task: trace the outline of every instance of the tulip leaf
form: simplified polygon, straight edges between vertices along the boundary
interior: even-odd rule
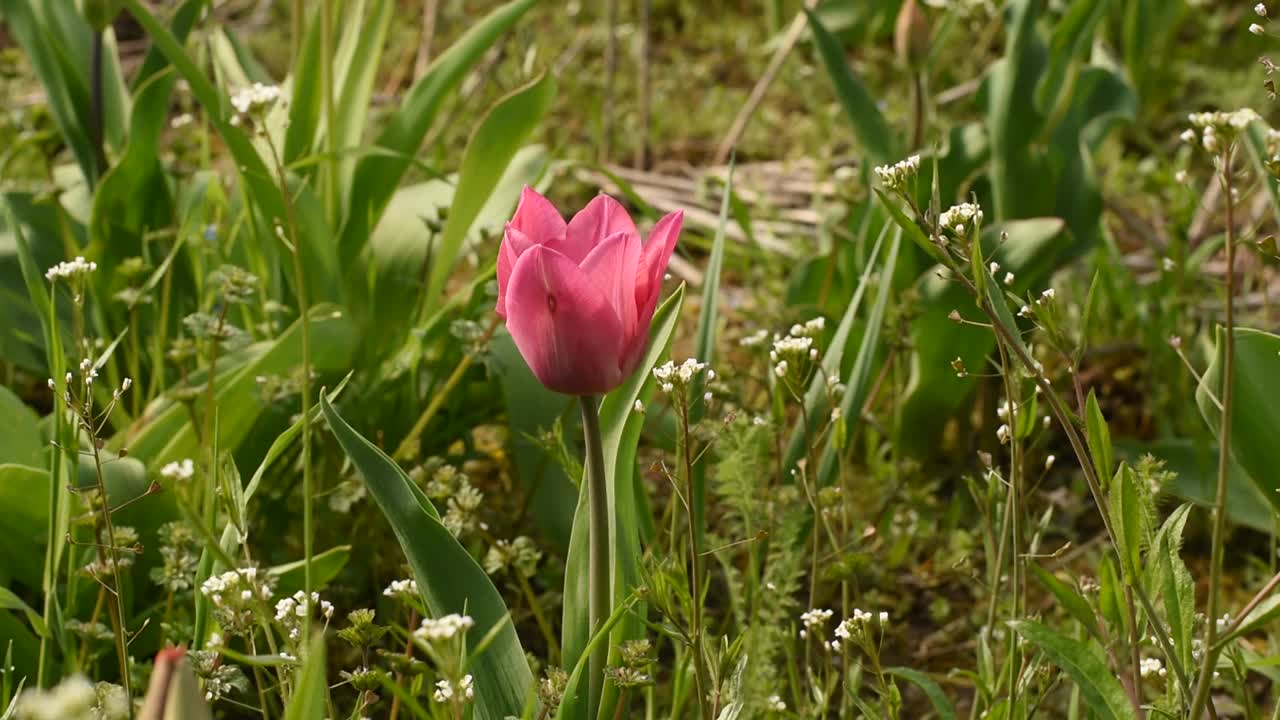
[[[889,126],[871,94],[849,68],[844,50],[834,35],[828,30],[815,12],[806,8],[806,13],[816,46],[835,87],[837,96],[871,162],[875,164],[885,164],[893,161],[895,154],[895,139]]]
[[[468,670],[475,676],[477,717],[494,718],[520,716],[533,686],[533,678],[518,637],[502,599],[486,573],[442,523],[438,511],[421,490],[390,457],[355,431],[322,395],[321,408],[333,434],[363,478],[369,490],[386,517],[412,569],[427,611],[435,617],[454,612],[471,616],[476,624],[468,633],[468,646],[475,649],[491,635],[487,648],[469,658]]]
[[[285,711],[284,720],[309,720],[326,716],[326,657],[324,635],[317,628],[313,633],[312,639],[303,663],[298,681]]]
[[[1234,372],[1230,446],[1232,456],[1246,472],[1275,513],[1280,511],[1280,477],[1275,470],[1280,464],[1280,445],[1275,440],[1275,431],[1280,425],[1280,406],[1275,400],[1280,394],[1280,336],[1252,329],[1238,328],[1234,332]],[[1203,375],[1196,393],[1197,403],[1203,416],[1215,435],[1220,434],[1222,412],[1217,403],[1221,401],[1223,384],[1224,332],[1220,329],[1217,335],[1217,348],[1213,360]]]
[[[924,694],[941,720],[957,720],[958,716],[953,704],[949,700],[939,684],[927,675],[917,670],[905,667],[895,667],[886,669],[886,674],[904,679],[917,686]]]
[[[534,4],[534,0],[512,0],[471,25],[465,34],[434,60],[430,68],[407,93],[401,106],[389,117],[375,144],[391,153],[365,155],[356,165],[351,185],[352,192],[342,233],[338,243],[339,257],[344,266],[356,261],[363,249],[372,229],[377,223],[431,126],[444,99],[491,46]]]
[[[623,385],[606,395],[599,408],[610,517],[612,607],[616,607],[629,599],[640,580],[640,523],[635,470],[637,449],[644,416],[634,412],[635,402],[646,403],[653,391],[652,369],[665,357],[677,326],[685,292],[682,286],[659,307],[653,318],[647,353],[635,372]],[[566,564],[562,644],[563,666],[570,671],[584,655],[590,637],[588,583],[587,485],[584,481],[581,485]],[[638,618],[628,617],[613,632],[612,648],[625,640],[639,638],[644,626]],[[566,698],[561,717],[585,718],[587,698]],[[607,683],[601,708],[613,708],[618,689]]]
[[[555,95],[556,83],[551,75],[545,74],[537,80],[501,99],[480,122],[467,144],[448,215],[430,261],[430,272],[425,295],[428,313],[436,307],[445,283],[453,269],[466,235],[523,142],[548,110]]]

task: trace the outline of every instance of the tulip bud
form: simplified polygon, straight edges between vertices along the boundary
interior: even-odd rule
[[[121,0],[80,0],[80,9],[86,20],[96,32],[101,33],[111,24],[119,13],[121,8]]]
[[[919,66],[929,54],[930,30],[928,20],[916,0],[905,0],[897,17],[895,28],[895,50],[901,61],[913,68]]]
[[[157,654],[151,679],[138,720],[212,720],[210,710],[183,648],[166,648]]]

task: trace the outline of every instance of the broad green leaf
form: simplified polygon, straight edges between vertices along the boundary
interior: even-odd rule
[[[1114,460],[1112,444],[1108,425],[1102,413],[1094,392],[1091,389],[1086,402],[1086,415],[1085,419],[1087,442],[1093,462],[1095,471],[1100,481],[1105,484],[1114,474]]]
[[[468,143],[458,175],[457,184],[441,237],[434,244],[425,298],[428,313],[437,307],[446,281],[453,270],[466,235],[523,142],[549,108],[555,94],[555,79],[545,73],[541,78],[501,99],[480,122]]]
[[[1136,475],[1127,463],[1122,463],[1109,488],[1109,504],[1112,527],[1126,584],[1136,583],[1141,576],[1141,551],[1143,536],[1143,513],[1136,485],[1137,481]]]
[[[325,589],[344,569],[351,555],[351,545],[341,545],[313,555],[312,560],[312,574],[313,590],[320,591]],[[271,567],[267,570],[267,574],[275,579],[275,593],[281,596],[289,596],[304,588],[305,559]]]
[[[9,589],[0,586],[0,609],[22,612],[36,634],[42,636],[47,635],[48,631],[40,615]]]
[[[896,142],[893,134],[870,93],[849,68],[844,51],[839,42],[826,28],[817,14],[806,7],[805,11],[816,47],[835,86],[837,96],[854,129],[857,137],[873,164],[885,164],[896,160]]]
[[[346,16],[347,30],[343,37],[333,74],[335,86],[335,102],[331,146],[340,150],[360,145],[370,113],[373,88],[395,7],[395,3],[390,0],[371,0],[367,14],[363,11],[366,4],[363,0],[348,8]],[[345,155],[336,161],[339,168],[338,179],[342,207],[347,207],[353,191],[351,183],[357,160],[355,156]]]
[[[904,679],[919,687],[926,696],[940,720],[957,720],[958,716],[953,705],[937,682],[927,675],[914,669],[903,667],[886,668],[886,674]]]
[[[684,292],[683,285],[657,309],[652,322],[648,352],[628,381],[604,397],[599,410],[610,511],[610,534],[613,607],[617,607],[631,597],[640,580],[640,524],[634,478],[638,443],[644,417],[633,412],[636,400],[646,404],[653,391],[652,370],[666,355],[678,323]],[[565,669],[573,668],[583,656],[590,637],[588,583],[587,495],[585,482],[581,484],[566,564],[562,637],[562,650]],[[626,640],[637,638],[644,628],[637,618],[628,618],[614,632],[613,647]],[[585,695],[577,701],[566,700],[561,713],[570,712],[564,717],[583,717],[586,700]],[[610,707],[617,688],[607,683],[601,707]]]
[[[371,495],[383,511],[411,567],[428,611],[437,617],[451,612],[470,615],[476,623],[468,634],[468,644],[474,649],[491,631],[497,633],[486,650],[470,658],[468,668],[475,678],[477,715],[483,717],[520,716],[533,687],[532,674],[507,609],[487,574],[441,523],[438,512],[427,497],[393,460],[350,427],[326,399],[321,397],[321,409],[335,437],[365,481]]]
[[[1234,335],[1235,355],[1230,447],[1232,456],[1246,472],[1274,512],[1280,511],[1280,475],[1275,471],[1280,465],[1280,443],[1276,442],[1276,430],[1280,425],[1280,370],[1280,336],[1252,329],[1236,328]],[[1221,431],[1221,411],[1212,398],[1222,398],[1223,379],[1224,332],[1220,329],[1217,334],[1217,350],[1197,389],[1196,397],[1201,413],[1215,435]]]
[[[0,516],[0,557],[6,558],[0,576],[16,579],[28,588],[42,588],[44,556],[43,550],[47,541],[48,499],[50,488],[48,469],[3,463],[0,467],[0,504],[5,510]]]
[[[409,158],[416,154],[443,100],[497,40],[534,4],[534,0],[513,0],[471,25],[470,29],[447,50],[437,57],[429,70],[406,95],[401,107],[388,118],[375,144],[396,154],[366,156],[357,163],[352,182],[352,195],[338,247],[338,257],[345,268],[359,255],[410,164]]]
[[[1067,673],[1080,689],[1083,698],[1093,713],[1104,720],[1137,720],[1137,715],[1118,679],[1108,666],[1099,647],[1092,643],[1088,644],[1062,635],[1042,624],[1032,621],[1017,621],[1009,623],[1016,632],[1039,648],[1056,665]]]
[[[1274,623],[1280,616],[1280,595],[1273,594],[1258,604],[1245,618],[1237,629],[1230,634],[1221,638],[1220,642],[1228,642],[1238,637],[1266,628],[1274,627]]]
[[[845,390],[840,399],[841,416],[847,422],[852,422],[859,418],[861,408],[871,390],[873,362],[880,348],[880,335],[882,331],[889,298],[894,293],[892,280],[900,256],[902,232],[895,230],[886,253],[884,264],[879,274],[880,284],[875,300],[868,314],[853,365],[845,382]],[[818,484],[825,487],[834,483],[838,472],[838,452],[835,434],[828,438],[820,464],[818,478]]]
[[[1096,617],[1088,602],[1074,589],[1043,568],[1037,562],[1030,562],[1026,565],[1037,579],[1054,597],[1060,605],[1064,609],[1076,620],[1082,624],[1094,637],[1098,637],[1098,630]]]
[[[1091,44],[1095,28],[1103,15],[1110,0],[1074,0],[1056,24],[1048,46],[1048,63],[1038,80],[1035,97],[1036,105],[1041,112],[1049,113],[1060,100],[1060,94],[1071,91],[1071,83],[1067,81],[1068,69]]]
[[[994,199],[993,215],[996,220],[1003,221],[1026,216],[1033,213],[1035,194],[1043,191],[1029,150],[1035,134],[1042,124],[1034,105],[1035,85],[1043,59],[1043,49],[1036,35],[1035,22],[1042,6],[1038,0],[1011,0],[1005,7],[1005,55],[989,67],[986,80],[987,122],[991,143],[991,157],[989,172]]]
[[[42,440],[34,412],[6,387],[0,385],[0,418],[4,418],[5,430],[0,433],[0,464],[16,464],[36,467],[44,465],[44,452],[45,444]]]
[[[1216,497],[1217,471],[1217,446],[1211,443],[1200,444],[1188,439],[1169,439],[1146,444],[1120,441],[1116,441],[1116,448],[1130,462],[1135,462],[1142,454],[1149,453],[1166,463],[1166,468],[1177,475],[1161,490],[1202,507],[1213,507]],[[1228,518],[1234,522],[1268,534],[1276,528],[1276,515],[1258,487],[1233,457],[1230,462],[1226,504]]]
[[[269,401],[258,390],[257,376],[284,375],[302,363],[300,323],[296,322],[274,341],[266,341],[251,346],[248,360],[237,366],[228,360],[220,361],[214,401],[219,409],[219,442],[225,450],[233,451],[244,439]],[[133,425],[112,438],[108,445],[113,451],[126,446],[131,455],[158,467],[168,462],[199,455],[198,430],[191,422],[191,414],[184,405],[162,397],[151,405]],[[316,373],[340,372],[349,369],[355,349],[354,329],[346,314],[332,306],[314,306],[310,323],[311,339],[314,347],[325,348],[325,352],[313,354]],[[202,392],[197,402],[197,418],[205,396]]]
[[[326,679],[326,650],[324,634],[314,629],[310,645],[304,658],[297,682],[285,711],[284,720],[310,720],[326,716],[326,698],[328,689]]]

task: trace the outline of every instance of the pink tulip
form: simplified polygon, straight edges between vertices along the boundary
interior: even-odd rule
[[[566,224],[554,206],[541,194],[525,186],[513,219],[507,225],[497,264],[498,294],[496,311],[505,321],[515,344],[539,381],[551,390],[571,395],[602,394],[617,387],[635,371],[647,348],[649,329],[659,296],[665,270],[682,227],[682,211],[675,211],[659,220],[645,244],[623,206],[607,195],[598,195]]]

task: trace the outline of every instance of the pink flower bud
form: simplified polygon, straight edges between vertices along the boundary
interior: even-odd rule
[[[508,224],[499,253],[497,275],[499,289],[496,312],[507,321],[507,327],[519,351],[539,381],[551,390],[572,395],[602,394],[617,387],[635,371],[647,348],[649,330],[659,297],[663,275],[683,225],[681,210],[662,217],[644,243],[627,212],[615,199],[600,194],[566,224],[549,200],[526,186],[514,216]]]

